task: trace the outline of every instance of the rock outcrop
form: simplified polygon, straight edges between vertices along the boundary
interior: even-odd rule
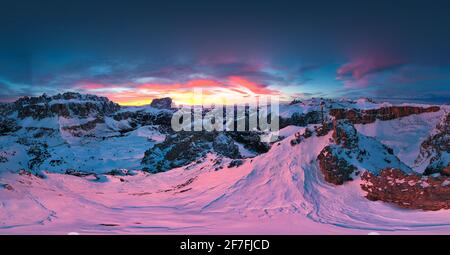
[[[155,108],[162,109],[171,109],[172,107],[172,99],[169,97],[164,97],[166,98],[154,99],[153,99],[150,105]]]
[[[309,124],[318,124],[322,122],[323,121],[323,117],[321,112],[319,111],[312,111],[304,114],[296,113],[292,114],[292,116],[288,118],[280,118],[280,128],[283,128],[290,125],[301,126],[306,126]]]
[[[64,127],[62,129],[69,132],[74,136],[76,137],[80,137],[86,134],[88,133],[86,132],[93,130],[97,125],[98,124],[103,123],[105,122],[104,118],[100,117],[98,117],[93,120],[92,120],[80,125],[76,125],[72,126]]]
[[[270,148],[270,144],[261,141],[261,136],[262,132],[252,131],[242,131],[238,132],[225,132],[232,138],[237,142],[242,144],[245,148],[258,154],[268,152]]]
[[[153,173],[163,172],[178,167],[185,166],[205,156],[206,154],[211,152],[223,156],[231,158],[240,158],[239,150],[232,139],[223,133],[209,132],[179,132],[172,135],[169,135],[164,142],[158,144],[146,151],[141,163],[146,171]]]
[[[130,126],[134,127],[150,125],[157,125],[166,130],[171,130],[171,124],[172,112],[168,111],[163,111],[154,113],[152,112],[148,112],[141,110],[143,111],[125,111],[116,113],[113,117],[115,121],[128,120]]]
[[[239,150],[238,146],[234,143],[234,140],[222,132],[215,136],[212,144],[214,151],[221,155],[222,155],[229,158],[239,158],[240,156]]]
[[[85,118],[91,115],[102,116],[111,114],[120,109],[119,105],[110,101],[105,97],[100,97],[93,95],[83,95],[78,93],[68,92],[66,93],[60,94],[50,97],[44,94],[44,95],[37,97],[23,97],[14,102],[2,107],[2,115],[8,115],[16,111],[18,118],[23,119],[29,117],[36,119],[41,119],[49,117],[58,116],[66,117],[67,118],[77,116],[75,117]]]
[[[425,169],[424,174],[426,175],[438,173],[445,175],[450,176],[450,113],[447,113],[441,120],[428,138],[421,143],[420,152],[415,162],[416,165],[424,164],[428,163]]]
[[[14,119],[5,118],[1,118],[0,116],[0,136],[7,135],[11,133],[15,132],[21,128]]]
[[[366,124],[375,122],[377,119],[382,120],[390,120],[394,119],[408,116],[414,114],[419,114],[429,112],[436,112],[440,110],[440,107],[436,106],[426,107],[427,108],[412,106],[391,106],[389,107],[384,107],[377,109],[360,110],[358,109],[344,109],[338,108],[334,109],[330,109],[329,114],[338,120],[341,119],[347,119],[354,124]]]
[[[353,180],[355,176],[359,175],[360,170],[367,170],[375,174],[388,167],[397,167],[406,172],[411,172],[412,170],[398,159],[394,154],[392,149],[382,144],[373,138],[362,135],[357,132],[352,123],[347,120],[335,120],[333,123],[333,134],[332,132],[333,143],[325,147],[320,153],[317,158],[320,170],[327,182],[337,185]]]
[[[384,169],[377,175],[367,172],[363,173],[361,177],[362,181],[361,188],[367,192],[366,198],[372,201],[381,201],[391,203],[403,208],[427,210],[428,211],[434,211],[442,209],[450,209],[450,178],[442,176],[438,177],[424,177],[417,175],[408,175],[398,169]]]
[[[348,181],[353,180],[352,175],[358,171],[356,167],[343,158],[339,157],[339,155],[335,153],[335,150],[330,146],[326,146],[320,153],[317,159],[318,159],[320,169],[324,177],[325,181],[337,185],[341,185]]]

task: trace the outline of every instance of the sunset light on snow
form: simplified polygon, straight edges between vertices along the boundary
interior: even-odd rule
[[[6,251],[19,251],[26,245],[36,253],[40,250],[66,252],[52,235],[85,235],[65,247],[75,254],[90,252],[97,246],[103,255],[108,247],[125,254],[150,253],[187,254],[285,254],[287,250],[299,253],[329,248],[330,253],[353,251],[365,255],[365,249],[353,248],[355,242],[372,251],[373,247],[386,251],[381,239],[354,240],[354,235],[450,235],[450,28],[450,0],[266,1],[228,1],[41,0],[1,0],[0,8],[0,238],[4,235],[51,235],[49,240],[39,239],[35,245],[28,236]],[[445,254],[449,242],[419,238],[409,243],[394,238],[392,244],[401,248],[424,246],[431,255]],[[92,235],[162,235],[146,239],[105,239],[82,245]],[[332,239],[329,235],[347,235],[350,240]],[[439,247],[445,251],[433,252],[430,248]],[[303,243],[297,241],[314,234]]]

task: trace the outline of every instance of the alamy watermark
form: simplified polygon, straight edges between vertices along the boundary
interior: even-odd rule
[[[279,129],[279,97],[275,95],[256,95],[239,98],[214,97],[214,104],[206,104],[204,98],[202,89],[196,88],[193,92],[192,104],[182,106],[178,111],[173,114],[171,121],[171,126],[174,131],[205,131],[209,132],[218,131],[235,131],[239,132],[248,131],[259,131],[271,134],[270,140],[276,140]]]

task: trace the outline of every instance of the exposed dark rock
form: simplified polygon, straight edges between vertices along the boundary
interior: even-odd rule
[[[71,175],[79,177],[84,177],[89,176],[94,174],[92,173],[91,173],[80,171],[73,169],[68,169],[64,172],[66,173],[64,174]]]
[[[429,162],[429,164],[426,168],[424,172],[425,175],[433,174],[438,173],[450,176],[450,159],[448,158],[450,153],[450,113],[447,113],[437,125],[432,134],[427,139],[423,141],[420,148],[420,152],[415,162],[417,164],[425,162]]]
[[[26,131],[34,138],[42,138],[50,136],[54,134],[57,130],[52,128],[40,127],[25,127]]]
[[[80,137],[88,131],[92,130],[98,125],[96,124],[105,123],[104,118],[100,117],[97,117],[97,118],[91,121],[89,121],[83,124],[79,125],[64,127],[62,128],[65,130],[69,132],[73,135],[77,137]]]
[[[343,119],[347,119],[354,124],[363,124],[372,123],[376,121],[377,119],[382,120],[390,120],[394,119],[408,116],[414,114],[419,114],[427,112],[435,112],[440,110],[440,107],[436,106],[433,106],[425,108],[412,106],[393,106],[389,107],[384,107],[377,109],[362,110],[356,109],[344,109],[338,108],[334,109],[330,109],[329,114],[338,120]]]
[[[23,97],[14,102],[2,107],[2,115],[6,115],[16,111],[18,112],[18,118],[23,119],[29,117],[36,119],[41,119],[54,116],[71,117],[73,115],[81,118],[85,118],[93,114],[100,116],[108,115],[113,113],[120,109],[119,105],[110,101],[105,97],[100,97],[93,95],[83,95],[78,93],[68,92],[63,94],[59,94],[51,97],[44,95],[37,97]]]
[[[5,156],[0,154],[0,163],[4,163],[8,162],[8,158]]]
[[[127,169],[114,169],[106,173],[105,174],[105,175],[120,176],[125,176],[134,175],[136,174],[132,171]]]
[[[312,130],[308,128],[305,129],[303,133],[298,132],[294,134],[295,138],[290,141],[290,144],[293,146],[299,144],[306,139],[314,135],[318,136],[318,137],[327,135],[333,128],[334,126],[332,122],[324,122],[323,124],[316,126],[314,126],[314,130]]]
[[[255,149],[252,151],[265,151],[269,149],[266,144],[261,142],[259,134],[255,132],[188,132],[182,131],[167,136],[165,141],[156,145],[145,152],[144,157],[141,162],[145,171],[155,173],[169,170],[178,167],[185,166],[202,158],[208,153],[215,153],[219,155],[234,159],[241,158],[238,147],[235,143],[235,141],[248,145],[248,149]]]
[[[154,99],[153,99],[150,105],[155,108],[162,109],[171,109],[172,107],[172,99],[168,97],[164,97],[166,98]]]
[[[319,111],[312,111],[305,114],[296,113],[292,114],[292,116],[288,118],[284,118],[280,117],[280,128],[283,128],[290,125],[301,126],[305,126],[309,124],[319,124],[323,121],[322,118],[322,113]]]
[[[450,209],[450,178],[442,176],[436,177],[424,177],[417,175],[408,175],[398,169],[385,169],[380,172],[378,176],[367,172],[363,173],[361,177],[363,181],[361,188],[367,192],[366,198],[372,201],[381,201],[391,203],[404,208],[415,209],[419,209],[429,211],[434,211],[442,209]]]
[[[245,162],[241,159],[237,159],[233,160],[229,163],[228,168],[238,167],[242,165]]]
[[[15,120],[6,118],[0,118],[0,136],[8,135],[8,134],[16,132],[18,130],[22,128],[17,124]]]
[[[308,128],[306,128],[303,133],[298,132],[294,134],[295,138],[290,141],[291,146],[294,146],[300,143],[306,139],[312,136],[313,134],[313,132]]]
[[[28,166],[30,170],[38,170],[38,167],[47,159],[51,157],[51,156],[47,149],[48,145],[45,143],[35,143],[28,148],[27,153],[29,155],[34,158],[29,159]]]
[[[56,160],[58,159],[53,159],[55,160],[52,160],[48,163],[52,166],[59,166],[67,162],[63,161],[65,160],[60,159]]]
[[[0,183],[0,187],[9,191],[14,191],[14,189],[10,184],[6,184]]]
[[[407,172],[412,170],[399,160],[393,153],[392,149],[380,143],[373,138],[364,136],[358,133],[352,124],[347,120],[335,120],[333,123],[333,133],[332,135],[334,143],[327,146],[321,151],[317,159],[319,164],[319,168],[324,175],[326,181],[334,184],[339,185],[352,180],[352,176],[359,174],[358,167],[362,168],[375,173],[387,167],[396,166]],[[377,155],[376,158],[371,154]]]
[[[333,126],[334,126],[332,122],[326,122],[321,125],[315,127],[315,131],[317,136],[324,136],[328,134],[333,128]]]
[[[318,159],[320,169],[326,181],[333,184],[337,185],[341,185],[348,181],[354,180],[350,176],[358,169],[349,163],[344,159],[340,158],[330,146],[326,146],[320,153],[317,159]]]
[[[288,104],[291,105],[302,103],[303,102],[299,99],[295,99]]]
[[[161,172],[169,170],[173,168],[184,166],[206,155],[212,148],[212,143],[214,138],[212,133],[208,132],[180,132],[170,136],[167,136],[165,141],[156,145],[145,152],[144,157],[141,162],[146,168],[147,171],[153,173]]]
[[[335,120],[333,123],[333,133],[332,135],[334,140],[336,144],[341,145],[345,148],[352,149],[356,148],[358,145],[358,138],[357,131],[351,123],[345,120]]]
[[[238,158],[242,155],[240,155],[238,146],[235,144],[233,139],[232,139],[224,133],[220,133],[214,138],[213,143],[213,148],[215,152],[220,153],[218,154],[234,159],[234,158]]]
[[[121,112],[114,115],[113,117],[116,121],[125,120],[129,120],[130,125],[134,128],[141,126],[152,125],[158,125],[163,130],[167,132],[171,132],[171,121],[173,113],[169,111],[163,111],[156,113],[147,112],[143,111],[131,112],[124,111],[126,112]]]
[[[259,154],[268,152],[270,148],[270,144],[261,141],[261,136],[262,132],[250,131],[243,131],[239,132],[235,131],[237,132],[226,132],[227,134],[237,142],[243,144],[245,148],[251,151],[255,152]]]

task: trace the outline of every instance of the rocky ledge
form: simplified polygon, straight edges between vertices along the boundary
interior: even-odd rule
[[[414,114],[419,114],[429,112],[436,112],[440,110],[440,107],[436,106],[427,107],[405,106],[391,106],[389,107],[384,107],[377,109],[362,110],[356,109],[344,109],[338,108],[334,109],[330,109],[330,115],[337,119],[347,119],[354,124],[366,124],[375,122],[377,119],[382,120],[390,120],[394,119],[408,116]]]
[[[166,98],[154,99],[153,99],[151,103],[151,107],[157,108],[160,109],[171,109],[172,107],[172,99],[168,97],[164,97]]]
[[[367,172],[363,173],[361,177],[362,181],[361,188],[367,192],[366,198],[372,201],[381,201],[391,203],[403,208],[418,209],[429,211],[434,211],[442,209],[450,209],[450,178],[443,176],[433,177],[431,176],[409,175],[398,169],[383,169],[378,175]]]

